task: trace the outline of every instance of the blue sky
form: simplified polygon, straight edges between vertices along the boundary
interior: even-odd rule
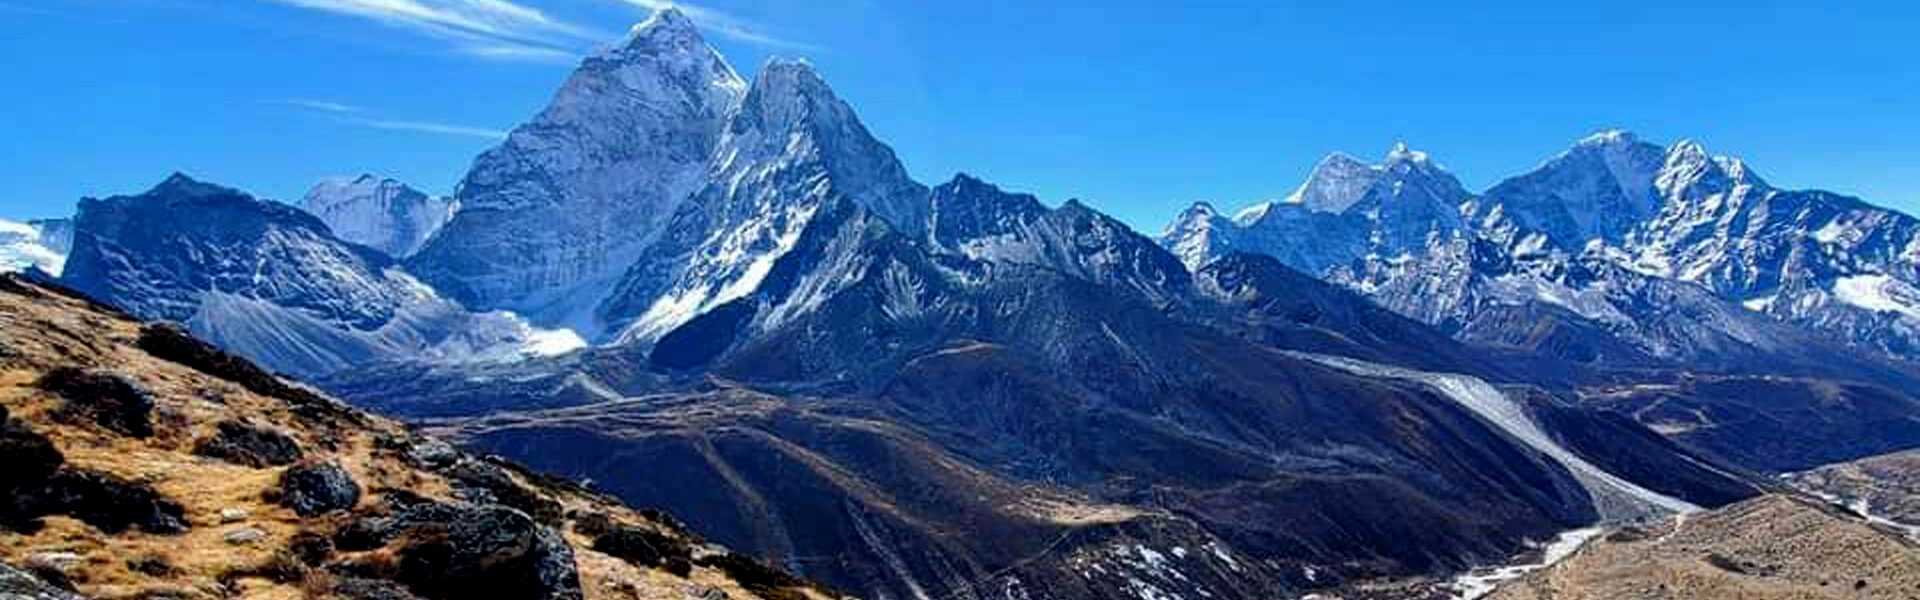
[[[1660,143],[1687,136],[1746,159],[1775,185],[1832,189],[1912,212],[1920,211],[1920,52],[1910,39],[1920,24],[1920,2],[1667,1],[1260,2],[713,0],[686,6],[717,46],[749,77],[769,55],[808,56],[917,177],[932,185],[962,170],[1057,203],[1074,196],[1152,233],[1189,201],[1206,198],[1225,208],[1283,195],[1329,150],[1376,157],[1398,140],[1430,152],[1475,190],[1526,169],[1593,130],[1622,126]],[[79,196],[139,192],[175,170],[289,201],[322,176],[370,172],[392,175],[434,193],[449,193],[475,154],[542,106],[576,59],[646,17],[659,0],[0,0],[0,70],[9,85],[0,96],[0,216],[23,218],[65,215]]]

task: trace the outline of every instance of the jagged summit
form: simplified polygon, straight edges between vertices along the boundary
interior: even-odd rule
[[[706,42],[693,21],[677,8],[667,7],[656,12],[646,20],[632,26],[623,42],[604,51],[601,56],[625,54],[636,51],[640,52],[668,49],[686,50],[705,46]]]
[[[302,199],[298,207],[323,220],[338,238],[377,249],[394,258],[404,258],[414,253],[457,212],[458,206],[452,198],[431,196],[395,179],[368,174],[355,177],[334,177],[321,180]]]
[[[1341,213],[1357,202],[1378,176],[1377,171],[1370,165],[1344,153],[1335,152],[1329,154],[1315,165],[1306,181],[1287,197],[1287,203],[1301,205],[1313,212]]]
[[[1392,165],[1399,163],[1406,163],[1425,164],[1431,161],[1428,152],[1411,150],[1405,141],[1396,142],[1383,159],[1383,164]]]
[[[1576,146],[1617,146],[1638,143],[1639,139],[1633,132],[1623,129],[1602,129],[1576,142]]]
[[[203,182],[183,172],[176,171],[150,189],[147,195],[175,197],[188,196],[198,197],[202,196],[236,194],[241,193],[234,189],[215,184]]]

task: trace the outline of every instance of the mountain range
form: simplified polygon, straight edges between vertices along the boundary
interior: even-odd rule
[[[1767,476],[1919,445],[1920,228],[1912,217],[1831,193],[1774,189],[1744,164],[1686,141],[1663,147],[1607,131],[1483,192],[1471,192],[1429,155],[1398,144],[1377,163],[1331,154],[1291,196],[1227,215],[1197,203],[1154,239],[1074,199],[1055,206],[963,173],[935,186],[918,183],[809,62],[776,58],[746,81],[672,8],[579,65],[546,108],[478,158],[451,197],[436,198],[375,176],[325,182],[295,208],[177,174],[141,195],[81,200],[64,266],[39,274],[142,318],[180,321],[199,336],[363,406],[409,419],[475,448],[583,479],[636,505],[664,507],[720,542],[869,598],[1255,598],[1323,590],[1362,596],[1382,581],[1434,578],[1505,560],[1570,528],[1626,523],[1731,504],[1775,488]]]

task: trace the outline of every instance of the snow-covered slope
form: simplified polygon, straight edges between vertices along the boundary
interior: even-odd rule
[[[1659,146],[1641,141],[1629,131],[1609,130],[1582,139],[1570,149],[1550,159],[1532,171],[1505,180],[1490,188],[1475,206],[1475,219],[1493,231],[1505,227],[1546,236],[1548,241],[1563,248],[1578,249],[1594,238],[1617,244],[1631,229],[1651,218],[1662,207],[1653,185],[1662,168],[1665,152]]]
[[[844,201],[859,206],[906,232],[918,230],[926,215],[926,189],[910,179],[889,148],[872,137],[845,103],[836,96],[812,66],[802,61],[775,59],[763,68],[737,110],[729,119],[704,187],[673,216],[663,233],[626,272],[612,295],[601,305],[599,315],[622,342],[648,343],[702,313],[755,291],[768,276],[778,260],[795,246],[810,222],[830,203]]]
[[[409,263],[409,269],[447,295],[477,309],[513,309],[543,323],[569,326],[590,336],[599,330],[591,314],[620,276],[655,239],[688,197],[708,184],[709,160],[719,142],[726,117],[745,93],[746,84],[679,10],[668,8],[636,27],[624,43],[584,59],[540,115],[515,129],[504,143],[480,156],[455,193],[462,210]]]
[[[34,268],[51,275],[58,275],[63,269],[67,254],[71,247],[71,226],[68,220],[63,219],[32,221],[24,223],[0,219],[0,272],[17,272]]]
[[[411,255],[448,221],[457,210],[458,204],[451,197],[434,197],[418,191],[396,180],[364,174],[357,177],[330,178],[316,184],[298,206],[326,223],[336,237],[380,250],[392,257],[403,259]]]
[[[565,351],[511,313],[474,314],[416,281],[380,252],[336,239],[319,219],[293,208],[176,174],[143,195],[81,200],[74,227],[74,248],[60,282],[140,317],[185,322],[197,335],[284,372],[312,376],[374,361],[406,359],[463,361],[509,359],[538,351]]]

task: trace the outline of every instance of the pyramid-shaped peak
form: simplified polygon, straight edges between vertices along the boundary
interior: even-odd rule
[[[1577,142],[1575,146],[1590,147],[1604,147],[1630,145],[1639,142],[1638,137],[1630,131],[1622,129],[1605,129],[1585,137]]]
[[[759,80],[774,83],[797,83],[825,85],[824,79],[806,58],[776,57],[769,59],[761,71]]]
[[[647,20],[633,26],[630,33],[629,45],[645,41],[660,40],[689,37],[699,39],[698,26],[677,7],[669,6],[656,12]]]
[[[182,172],[176,171],[149,191],[149,195],[176,196],[195,196],[238,193],[238,191],[226,187],[200,181]]]

